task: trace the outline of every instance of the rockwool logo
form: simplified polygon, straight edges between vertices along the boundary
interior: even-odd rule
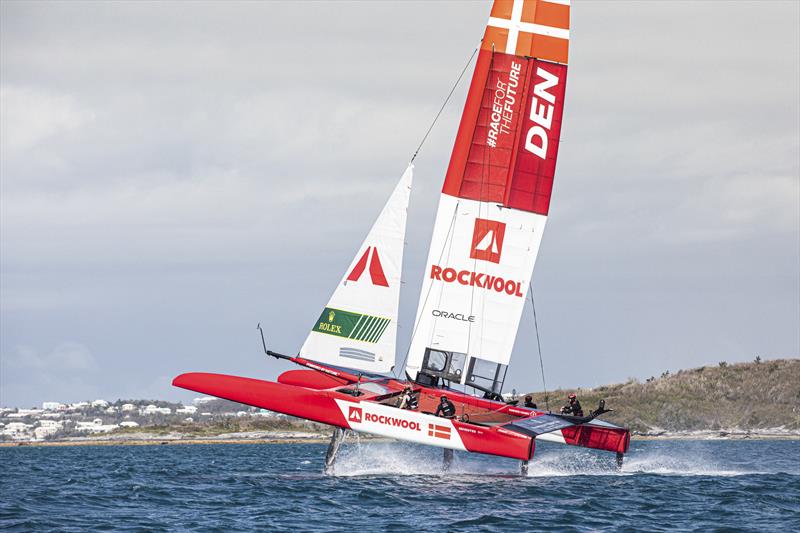
[[[502,252],[504,236],[506,224],[501,222],[476,218],[474,228],[470,254],[470,258],[499,263]]]
[[[369,262],[369,272],[372,284],[379,286],[389,287],[388,283],[379,258],[377,247],[369,246],[366,250],[353,269],[347,277],[347,281],[358,281],[366,268],[368,260]]]
[[[349,422],[362,423],[362,409],[359,407],[350,406],[349,409],[348,420]]]

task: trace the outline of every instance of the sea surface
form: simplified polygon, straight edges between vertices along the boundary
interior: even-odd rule
[[[800,531],[800,441],[634,441],[621,473],[614,470],[612,454],[541,443],[527,477],[518,476],[518,461],[457,453],[450,473],[441,473],[441,450],[397,443],[361,442],[350,436],[342,449],[334,475],[322,474],[325,444],[256,444],[40,447],[0,448],[0,529],[14,531],[470,531]]]

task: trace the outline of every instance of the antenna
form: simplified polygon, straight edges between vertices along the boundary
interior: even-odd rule
[[[265,354],[269,355],[268,351],[266,347],[264,335],[263,330],[260,325],[260,323],[258,323],[257,328],[259,330],[262,342],[263,349]]]

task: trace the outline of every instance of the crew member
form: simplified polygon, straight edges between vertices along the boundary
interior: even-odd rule
[[[575,393],[570,393],[568,397],[570,403],[561,408],[561,413],[564,414],[580,417],[584,416],[580,402],[579,402]]]
[[[400,395],[400,400],[398,406],[401,409],[407,409],[411,408],[412,399],[412,395],[411,388],[407,386],[405,387],[401,396]]]
[[[525,395],[524,407],[532,409],[537,409],[537,405],[532,401],[532,396],[530,395]]]
[[[490,391],[486,391],[483,397],[483,398],[488,399],[494,401],[503,401],[503,399],[501,395],[497,393]]]
[[[413,392],[413,390],[410,390],[409,395],[409,399],[410,397],[407,407],[407,409],[412,410],[417,410],[419,406],[418,401],[418,395]]]
[[[454,418],[456,411],[454,404],[448,399],[446,395],[442,395],[440,399],[440,403],[437,407],[435,414],[435,416],[440,416],[446,418]]]

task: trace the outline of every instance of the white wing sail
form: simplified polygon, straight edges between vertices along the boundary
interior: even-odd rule
[[[550,0],[495,0],[484,36],[441,195],[406,370],[409,377],[423,384],[434,384],[440,380],[470,385],[491,393],[499,393],[509,363],[548,212],[555,171],[564,102],[569,38],[569,2]]]
[[[301,357],[317,361],[368,372],[385,373],[391,371],[395,364],[398,310],[407,213],[413,176],[413,165],[409,165],[324,309],[315,323],[299,353]]]

